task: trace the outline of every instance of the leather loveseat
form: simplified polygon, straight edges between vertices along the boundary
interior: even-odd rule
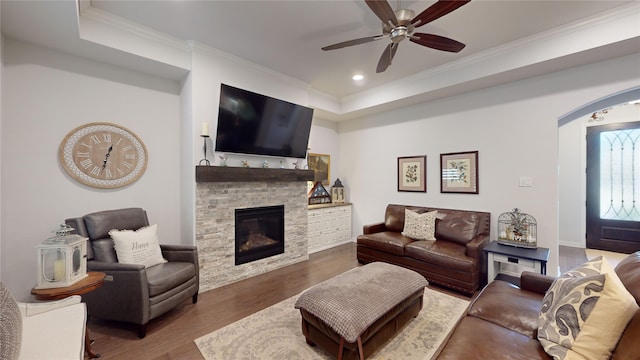
[[[461,319],[438,355],[437,360],[479,359],[505,359],[516,360],[553,359],[544,350],[537,338],[538,324],[538,315],[541,310],[543,297],[553,282],[553,277],[524,271],[521,275],[521,288],[501,280],[496,280],[487,285],[469,307],[467,315]],[[640,360],[640,309],[638,309],[626,327],[613,352],[612,360]],[[640,251],[630,255],[616,266],[615,271],[622,283],[640,306]]]
[[[486,258],[483,249],[489,243],[490,213],[484,212],[389,204],[386,208],[384,222],[364,226],[362,235],[357,236],[357,258],[360,263],[379,261],[393,264],[413,270],[424,276],[429,282],[441,285],[470,295],[486,283]],[[435,222],[435,240],[415,240],[402,234],[405,224],[405,208],[418,213],[437,211],[437,218]]]

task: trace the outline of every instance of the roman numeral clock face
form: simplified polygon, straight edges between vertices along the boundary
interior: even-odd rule
[[[139,179],[144,173],[148,160],[146,148],[140,139],[131,131],[118,125],[110,123],[89,123],[72,130],[61,143],[59,151],[59,157],[65,171],[74,179],[88,186],[99,188],[115,188],[125,186]]]

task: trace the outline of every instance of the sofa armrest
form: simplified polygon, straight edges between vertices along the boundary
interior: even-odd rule
[[[160,245],[163,257],[170,262],[187,262],[192,263],[198,265],[198,255],[196,246],[176,245]]]
[[[363,234],[369,234],[382,232],[386,231],[386,228],[384,222],[380,222],[380,223],[369,224],[363,226]]]
[[[521,289],[533,292],[540,294],[545,294],[554,280],[555,278],[547,275],[543,275],[529,271],[525,271],[521,273],[520,281],[520,285]]]
[[[64,299],[44,302],[34,303],[30,303],[18,302],[18,306],[23,317],[28,317],[38,315],[46,312],[51,311],[75,304],[81,303],[81,297],[77,295],[73,295],[68,297]]]
[[[87,262],[87,271],[94,271],[103,272],[107,273],[113,271],[123,271],[139,272],[145,269],[145,265],[131,264],[125,264],[114,262],[106,262],[100,261],[92,260]]]
[[[489,236],[484,234],[483,235],[479,235],[474,238],[466,244],[466,255],[475,259],[481,260],[484,255],[484,251],[483,250],[485,246],[489,243]],[[479,260],[479,266],[483,266],[482,265]]]

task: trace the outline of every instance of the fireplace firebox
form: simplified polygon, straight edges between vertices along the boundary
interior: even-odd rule
[[[251,208],[235,209],[235,265],[239,265],[276,255],[284,253],[284,205]]]

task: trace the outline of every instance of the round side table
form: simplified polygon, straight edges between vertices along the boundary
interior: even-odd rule
[[[40,289],[32,289],[31,294],[35,296],[37,300],[50,301],[63,299],[73,295],[80,295],[88,293],[98,288],[103,285],[106,274],[101,272],[88,272],[87,277],[68,287]],[[85,328],[85,351],[89,358],[98,358],[101,356],[93,352],[91,348],[92,341],[90,340],[89,335],[88,324]]]

